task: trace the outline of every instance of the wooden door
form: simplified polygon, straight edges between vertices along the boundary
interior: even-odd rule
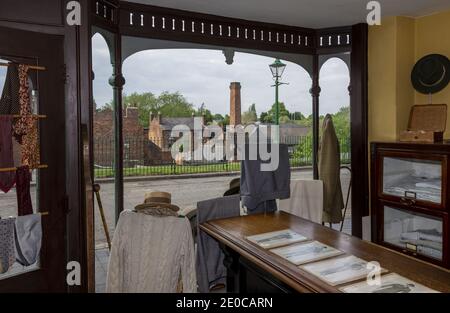
[[[34,90],[38,90],[38,113],[47,116],[39,121],[40,145],[40,163],[48,165],[48,168],[36,170],[33,180],[33,195],[35,199],[34,212],[48,212],[48,215],[42,216],[42,226],[43,234],[40,261],[37,267],[21,270],[0,280],[0,292],[63,292],[67,290],[66,279],[66,230],[65,151],[64,70],[64,40],[62,36],[37,33],[0,27],[0,58],[3,60],[45,67],[42,71],[30,70],[29,74]],[[0,216],[4,216],[2,212],[8,194],[0,193]]]

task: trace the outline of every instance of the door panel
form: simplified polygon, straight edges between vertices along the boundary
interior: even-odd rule
[[[34,212],[48,212],[49,214],[42,217],[42,224],[43,234],[39,268],[23,274],[19,273],[14,276],[0,280],[0,292],[62,292],[66,290],[65,278],[66,272],[66,218],[65,201],[66,197],[65,186],[65,131],[63,61],[63,37],[0,27],[0,58],[16,62],[42,66],[47,70],[37,72],[30,69],[33,85],[39,89],[39,114],[46,115],[47,119],[41,119],[39,123],[39,135],[41,164],[47,164],[48,168],[38,170],[38,179],[36,190],[36,204],[34,208]],[[1,211],[2,207],[0,202],[0,216],[4,216]],[[4,195],[0,193],[0,201]]]

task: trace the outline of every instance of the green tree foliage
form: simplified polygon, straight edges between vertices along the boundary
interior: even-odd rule
[[[259,117],[260,122],[265,123],[267,123],[268,117],[268,113],[266,112],[262,112],[260,115],[260,119]]]
[[[224,127],[230,124],[230,117],[227,113],[224,117],[224,119],[221,125],[219,122],[219,126],[220,124],[223,128]]]
[[[333,123],[335,128],[336,134],[340,143],[341,154],[345,154],[349,155],[350,151],[350,109],[347,105],[347,107],[343,107],[336,113],[332,115]],[[303,138],[297,147],[294,153],[294,158],[304,159],[312,157],[312,115],[299,121],[296,122],[301,125],[306,127],[310,127],[311,131],[309,133],[307,137]],[[322,131],[322,127],[324,116],[320,116],[319,122],[319,126],[320,134]]]
[[[261,113],[260,120],[263,123],[273,123],[275,122],[276,110],[276,103],[274,103],[269,111]],[[290,114],[285,105],[284,102],[279,102],[279,112],[280,124],[283,120],[285,123],[286,121],[290,121]]]
[[[160,112],[164,117],[182,117],[191,116],[195,111],[192,104],[188,102],[186,98],[178,92],[174,93],[164,92],[157,96],[150,92],[144,93],[133,93],[129,95],[123,95],[123,100],[124,108],[131,106],[138,108],[139,122],[144,127],[148,127],[149,121],[150,113],[157,114]],[[112,110],[112,101],[98,110]]]
[[[210,110],[206,108],[205,104],[203,102],[198,109],[196,113],[196,116],[204,116],[204,122],[206,125],[211,124],[214,120],[214,116]]]
[[[217,122],[219,124],[223,122],[225,117],[220,114],[214,114],[213,117],[213,121]]]
[[[152,113],[160,112],[163,117],[184,117],[191,116],[194,111],[193,105],[186,100],[187,99],[178,92],[174,93],[164,92],[157,98],[157,110],[153,111],[152,109]]]
[[[297,111],[297,112],[290,113],[290,119],[295,121],[299,121],[305,119],[305,117],[302,113]]]
[[[243,124],[250,124],[256,122],[258,119],[256,109],[256,105],[253,103],[246,112],[243,113],[241,119]]]

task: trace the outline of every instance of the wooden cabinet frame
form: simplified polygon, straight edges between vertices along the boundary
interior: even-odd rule
[[[385,142],[376,142],[371,144],[371,229],[372,241],[415,258],[447,268],[450,268],[449,252],[450,248],[449,233],[449,216],[450,212],[449,208],[450,198],[448,186],[450,171],[448,164],[448,160],[450,155],[450,144],[441,143],[433,144],[409,143]],[[383,194],[383,159],[386,157],[422,160],[433,160],[442,162],[441,203],[439,204],[421,200],[417,200],[409,203],[402,201],[402,197],[391,195]],[[443,225],[442,233],[443,237],[443,242],[442,261],[437,260],[394,245],[384,241],[384,206],[388,206],[400,210],[442,219]]]

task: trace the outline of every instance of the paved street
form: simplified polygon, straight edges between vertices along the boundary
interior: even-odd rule
[[[217,177],[196,178],[180,179],[152,180],[150,176],[148,181],[132,182],[126,182],[124,188],[125,192],[125,209],[132,209],[138,204],[143,202],[145,193],[156,190],[170,192],[172,195],[172,202],[177,205],[182,209],[189,206],[195,206],[196,202],[216,197],[222,196],[224,191],[228,189],[229,182],[234,176],[221,176]],[[106,217],[111,233],[112,234],[114,226],[114,183],[101,184],[101,196]],[[96,245],[105,243],[105,237],[103,231],[99,212],[96,205],[95,213],[96,225]],[[292,179],[312,179],[312,172],[308,170],[294,171],[292,175]],[[344,199],[346,195],[350,176],[347,170],[343,170],[341,176]],[[351,215],[348,212],[347,216]]]
[[[183,208],[190,206],[195,206],[196,202],[199,201],[221,196],[228,187],[229,182],[234,176],[219,176],[212,177],[153,180],[150,176],[147,181],[129,182],[125,182],[125,209],[133,209],[135,205],[142,203],[146,192],[158,190],[172,193],[172,202]],[[101,184],[101,197],[107,221],[112,238],[114,228],[114,184],[111,182]],[[17,201],[14,188],[8,194],[0,193],[0,202],[1,216],[10,216],[17,215]],[[96,246],[102,246],[106,241],[100,217],[99,211],[95,201],[95,224]],[[309,169],[300,171],[294,171],[292,175],[292,179],[312,179],[312,173]],[[350,176],[348,171],[343,170],[341,176],[343,186],[344,200],[348,186]],[[35,198],[36,189],[33,185],[31,189],[34,208],[36,207]]]

